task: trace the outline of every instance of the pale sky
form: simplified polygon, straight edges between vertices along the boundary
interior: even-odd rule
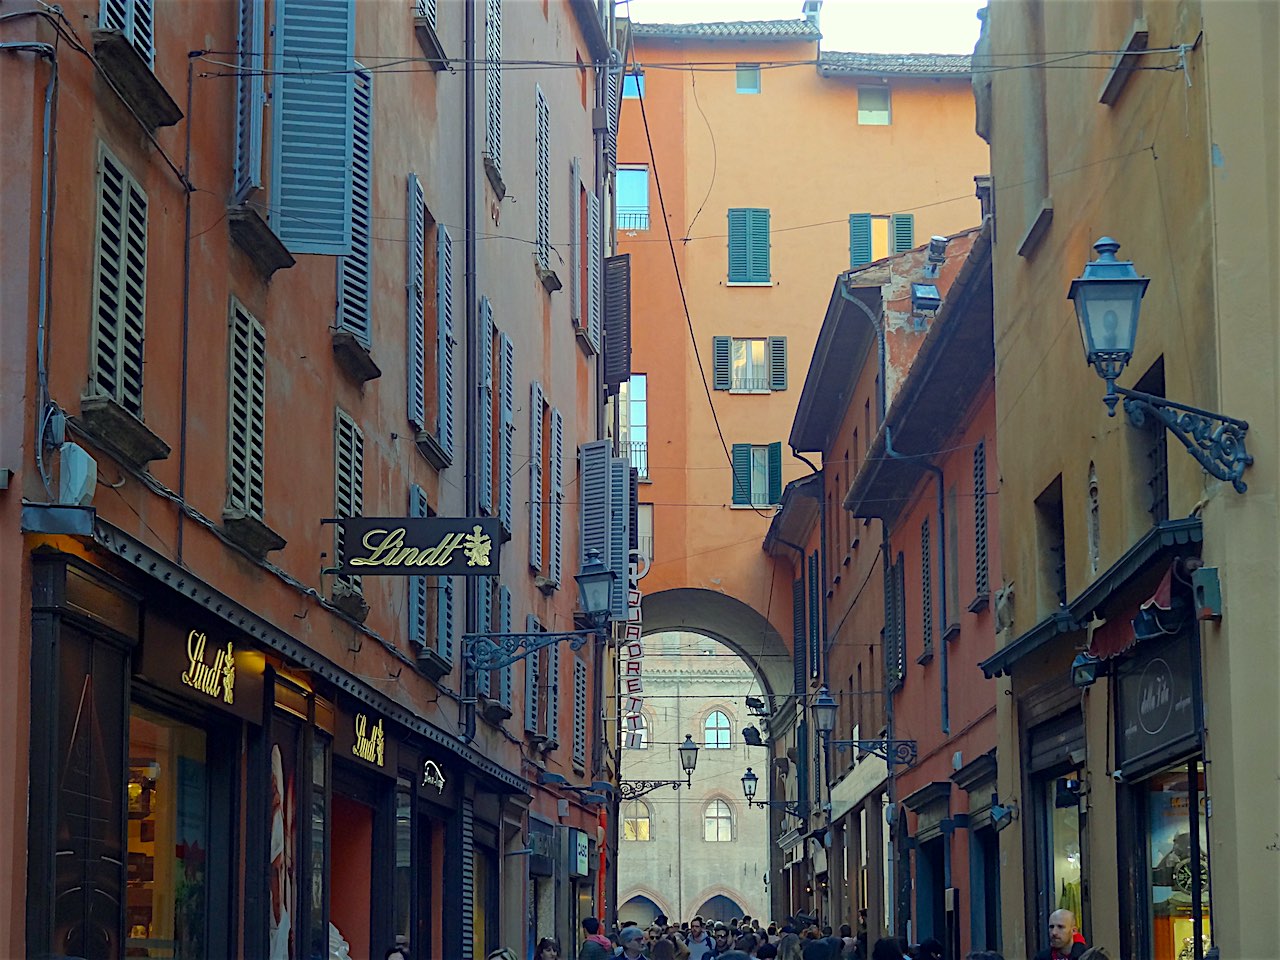
[[[986,0],[825,0],[820,16],[824,50],[895,53],[972,53],[980,29],[976,14]],[[618,13],[639,22],[686,22],[734,20],[794,19],[801,16],[802,0],[619,0]]]

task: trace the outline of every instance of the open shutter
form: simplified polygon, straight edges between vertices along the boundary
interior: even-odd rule
[[[872,223],[871,213],[856,213],[849,216],[849,251],[851,268],[856,268],[872,262],[873,258]]]
[[[498,620],[497,633],[511,633],[511,596],[509,588],[504,585],[498,585]],[[509,664],[502,667],[497,671],[498,679],[498,701],[510,710],[512,704],[513,689],[512,678],[513,666]]]
[[[570,202],[570,305],[571,319],[576,326],[582,327],[582,307],[583,231],[581,203],[581,159],[574,157],[571,163],[569,196]]]
[[[929,518],[925,517],[921,526],[921,551],[920,555],[921,573],[921,606],[923,651],[932,653],[934,636],[932,563],[932,548]]]
[[[611,617],[616,621],[625,621],[628,613],[627,604],[630,539],[630,491],[630,459],[624,457],[611,459],[609,492],[610,514],[609,552],[608,565],[616,574],[611,593]]]
[[[551,131],[550,127],[549,106],[540,86],[535,87],[535,152],[536,224],[535,253],[539,267],[545,271],[550,269],[550,221],[551,217],[550,200],[551,187],[550,148]]]
[[[408,631],[409,639],[415,650],[423,650],[427,645],[428,606],[431,592],[428,576],[414,576],[408,578]],[[414,518],[424,518],[428,516],[426,493],[418,484],[410,484],[409,515]]]
[[[362,69],[357,69],[354,82],[352,190],[351,195],[351,247],[349,255],[341,256],[338,267],[338,304],[337,327],[351,333],[367,347],[371,342],[371,307],[372,149],[372,74]]]
[[[735,443],[732,447],[732,502],[736,505],[751,505],[751,498],[750,480],[751,470],[751,445]]]
[[[485,141],[485,153],[496,170],[501,171],[502,137],[501,108],[502,92],[502,0],[486,0],[485,55],[486,130]]]
[[[532,733],[537,733],[540,714],[540,701],[541,691],[539,673],[539,658],[542,651],[534,650],[524,660],[525,684],[525,730]],[[526,620],[526,632],[531,634],[542,632],[542,627],[534,615],[528,614]]]
[[[783,336],[773,336],[768,338],[769,386],[772,391],[785,391],[787,387],[787,338]]]
[[[589,550],[597,552],[602,563],[608,565],[610,561],[609,541],[610,535],[609,509],[611,445],[606,439],[582,444],[579,449],[581,501],[580,562],[585,564]]]
[[[588,227],[588,246],[586,251],[588,283],[587,288],[587,339],[592,350],[598,353],[601,348],[601,275],[602,237],[601,204],[598,197],[590,191],[587,195]]]
[[[617,140],[620,116],[620,100],[622,76],[620,72],[610,72],[606,78],[606,102],[608,114],[607,120],[606,147],[606,158],[611,163],[615,162],[617,157]]]
[[[782,500],[782,467],[781,442],[776,442],[768,445],[767,458],[768,488],[769,504],[780,504]]]
[[[563,575],[563,522],[564,490],[563,472],[564,456],[564,418],[558,409],[552,408],[551,413],[551,445],[549,462],[550,472],[550,511],[549,535],[551,540],[549,555],[548,578],[553,584],[560,585]]]
[[[492,307],[487,297],[482,297],[480,302],[479,339],[478,347],[480,359],[480,382],[477,387],[479,440],[478,463],[479,510],[487,516],[493,516],[493,330]]]
[[[729,390],[731,386],[731,366],[732,338],[725,336],[715,336],[713,340],[713,387],[717,390]]]
[[[630,552],[634,552],[640,550],[639,535],[639,470],[633,466],[629,472],[629,510],[630,522],[628,547]]]
[[[438,397],[437,438],[446,455],[452,458],[454,446],[454,365],[452,245],[448,231],[443,224],[437,224],[437,385]]]
[[[291,253],[342,255],[352,252],[352,218],[354,73],[350,72],[354,54],[354,0],[278,0],[273,28],[275,33],[274,63],[289,65],[273,78],[273,151],[270,224]]]
[[[808,668],[810,677],[818,677],[820,670],[821,628],[820,612],[821,594],[819,578],[819,553],[815,551],[808,556],[809,620]]]
[[[792,589],[793,615],[793,653],[794,693],[800,695],[807,690],[807,681],[805,668],[806,634],[805,599],[804,581],[803,577],[793,580]]]
[[[498,462],[499,483],[498,498],[498,514],[501,527],[509,536],[512,530],[512,504],[514,424],[514,343],[506,333],[501,333],[499,337],[500,364]]]
[[[406,295],[407,301],[407,389],[406,400],[408,421],[416,431],[425,431],[426,350],[425,335],[425,205],[422,185],[416,174],[409,172],[407,186],[407,208],[408,238]]]
[[[229,509],[262,520],[264,515],[265,358],[265,329],[233,298],[231,306],[229,374],[228,432],[228,480],[227,505]]]
[[[572,760],[576,767],[585,768],[585,756],[587,721],[587,667],[580,657],[575,657],[573,662],[574,670],[574,689]]]
[[[750,212],[750,260],[749,264],[750,278],[751,282],[766,283],[771,280],[770,257],[770,209],[754,209]]]
[[[265,0],[239,0],[238,37],[237,108],[234,181],[234,201],[243,202],[254,190],[262,185],[262,158],[265,91],[264,86]]]
[[[559,745],[559,711],[560,703],[559,690],[561,655],[561,643],[556,643],[544,648],[547,655],[547,665],[545,677],[546,689],[546,724],[544,732],[549,748]]]
[[[342,519],[361,516],[363,512],[363,435],[353,419],[339,408],[336,415],[335,440],[335,518]],[[335,555],[340,565],[346,556],[342,525],[336,523],[335,527]],[[338,575],[335,580],[359,592],[362,578],[352,575]]]
[[[154,13],[152,0],[101,0],[99,14],[99,26],[105,29],[119,29],[127,40],[131,43],[148,66],[154,69]]]
[[[496,578],[481,578],[480,583],[480,600],[479,632],[483,634],[489,634],[493,632]],[[485,697],[490,697],[492,688],[492,671],[487,668],[476,671],[476,692]]]
[[[437,621],[436,652],[448,665],[452,666],[454,649],[454,577],[442,577],[437,579]]]
[[[987,486],[987,474],[985,442],[979,442],[973,452],[973,476],[975,592],[984,597],[989,591],[988,535]]]
[[[530,451],[528,468],[530,481],[529,496],[529,566],[537,574],[541,574],[543,569],[543,505],[546,499],[545,494],[543,468],[544,457],[543,444],[543,412],[545,403],[543,390],[539,382],[535,381],[530,384]]]
[[[747,282],[751,279],[750,270],[750,211],[746,209],[737,208],[728,210],[728,282]]]
[[[628,381],[631,373],[631,278],[629,253],[608,258],[604,262],[604,377],[606,386],[616,393],[619,385]]]
[[[890,230],[893,246],[893,252],[897,253],[909,250],[915,246],[914,233],[914,214],[907,213],[891,214],[890,221]]]

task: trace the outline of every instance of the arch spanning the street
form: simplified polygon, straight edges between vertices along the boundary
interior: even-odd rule
[[[703,902],[695,913],[705,919],[723,922],[727,922],[732,919],[741,919],[747,912],[731,897],[724,894],[715,894]]]
[[[667,915],[666,909],[656,900],[656,894],[651,896],[646,893],[633,892],[624,899],[618,910],[618,923],[633,921],[642,927],[648,928],[659,914]]]

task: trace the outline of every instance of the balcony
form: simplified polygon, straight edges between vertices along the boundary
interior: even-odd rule
[[[616,214],[616,225],[618,230],[627,231],[643,231],[649,229],[649,213],[647,209],[639,209],[619,207]]]
[[[766,393],[770,392],[769,382],[767,378],[757,377],[744,377],[734,376],[731,380],[730,388],[731,392],[755,393]]]
[[[640,480],[649,480],[647,453],[647,442],[624,440],[619,445],[622,456],[629,459],[631,466],[636,469]]]

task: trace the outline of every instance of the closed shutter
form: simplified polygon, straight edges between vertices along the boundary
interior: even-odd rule
[[[630,553],[640,550],[639,535],[639,470],[633,466],[629,471],[629,515],[630,519],[628,548]]]
[[[539,729],[541,687],[539,675],[539,658],[541,651],[535,650],[527,655],[524,660],[525,684],[525,731],[536,734]],[[529,614],[526,619],[526,632],[531,634],[542,632],[542,628],[535,615]]]
[[[570,302],[571,319],[576,326],[581,326],[582,312],[583,229],[581,203],[581,159],[575,156],[571,163],[569,196],[570,204]]]
[[[750,211],[746,209],[729,209],[728,214],[728,282],[747,282],[750,278]]]
[[[511,596],[509,588],[504,585],[498,585],[498,623],[497,632],[502,633],[512,633],[511,622]],[[498,701],[510,710],[512,705],[513,689],[512,679],[513,667],[510,663],[498,669]]]
[[[557,586],[562,582],[563,570],[564,458],[564,420],[560,411],[554,407],[551,411],[550,450],[549,462],[550,476],[550,519],[549,528],[550,544],[548,570],[548,579]]]
[[[154,13],[152,0],[100,0],[99,26],[104,29],[119,29],[149,67],[154,68],[155,49],[154,44]]]
[[[486,126],[485,143],[485,152],[496,170],[501,170],[502,136],[501,112],[502,86],[501,60],[502,56],[502,0],[486,0],[485,59]]]
[[[234,297],[231,303],[229,375],[228,432],[228,480],[227,503],[229,509],[262,520],[264,515],[265,359],[265,329]]]
[[[342,519],[361,516],[363,511],[363,434],[351,417],[339,409],[336,416],[335,445],[335,518]],[[340,565],[345,559],[345,547],[342,525],[335,524],[336,535],[335,554]],[[338,575],[336,580],[357,591],[361,590],[361,578],[353,575]]]
[[[715,336],[713,340],[713,389],[718,390],[729,390],[731,386],[731,368],[732,338],[727,336]]]
[[[496,580],[492,578],[481,578],[479,582],[480,598],[479,633],[487,635],[493,632]],[[491,694],[492,682],[492,671],[488,669],[481,669],[476,672],[477,693],[488,698]]]
[[[561,658],[560,654],[561,644],[555,643],[545,648],[547,665],[545,674],[546,694],[546,716],[544,732],[548,747],[556,747],[559,743],[559,711],[560,703],[559,692],[560,664]]]
[[[551,137],[549,107],[541,88],[537,86],[535,90],[535,176],[537,215],[535,253],[539,267],[545,271],[551,269],[550,258],[551,243],[550,238],[550,198],[551,188],[550,141]]]
[[[750,280],[754,282],[766,283],[771,280],[770,257],[770,211],[766,209],[752,209],[750,213]]]
[[[543,505],[546,499],[545,495],[543,465],[544,461],[543,441],[544,395],[540,382],[535,381],[530,384],[530,449],[528,469],[530,482],[529,495],[529,566],[535,573],[541,574],[543,570]]]
[[[143,420],[143,388],[147,252],[147,196],[114,156],[102,147],[99,157],[99,186],[94,287],[94,321],[90,381],[90,393],[111,398],[136,417]]]
[[[438,224],[437,229],[437,371],[438,410],[436,437],[447,456],[452,457],[454,446],[454,364],[452,248],[450,235],[443,224]]]
[[[587,337],[589,345],[593,351],[598,353],[601,348],[601,281],[602,231],[601,208],[599,198],[590,191],[587,195],[588,229],[588,237],[586,254],[587,268]]]
[[[611,163],[615,162],[617,157],[617,140],[620,116],[620,98],[622,77],[620,72],[609,71],[606,78],[606,97],[608,116],[607,120],[606,149],[607,160]]]
[[[933,604],[932,561],[931,555],[932,547],[929,520],[926,516],[921,525],[921,578],[922,600],[922,636],[924,653],[931,653],[933,648],[934,630]]]
[[[819,555],[815,550],[808,559],[809,617],[808,669],[810,678],[818,677],[820,670],[821,628],[820,608],[821,594],[819,578]]]
[[[494,327],[491,304],[487,297],[482,297],[480,303],[479,331],[480,382],[477,388],[478,409],[477,416],[479,431],[478,448],[478,494],[480,511],[487,516],[493,516],[493,337]]]
[[[896,679],[894,646],[897,633],[896,588],[896,568],[891,564],[883,573],[883,590],[884,624],[882,632],[882,642],[884,657],[885,683],[888,687],[892,687]]]
[[[732,444],[732,502],[736,505],[751,505],[751,444]]]
[[[512,527],[514,417],[514,343],[506,333],[500,333],[498,342],[501,364],[499,394],[498,514],[501,527],[510,537]]]
[[[354,83],[352,191],[351,196],[351,252],[340,258],[338,268],[338,305],[337,328],[351,333],[367,347],[371,342],[371,313],[372,150],[373,121],[372,110],[372,74],[358,68]]]
[[[629,458],[612,458],[610,465],[610,506],[609,567],[617,575],[612,585],[610,616],[616,621],[625,621],[628,613],[627,604],[630,539],[630,474],[631,468]]]
[[[430,579],[425,576],[408,577],[408,637],[416,652],[425,649],[427,645],[427,634],[429,601],[432,593]],[[426,493],[418,484],[410,484],[409,515],[414,518],[425,518],[429,514]]]
[[[354,54],[354,0],[278,0],[273,27],[275,34],[274,63],[289,65],[273,78],[272,178],[270,224],[291,253],[346,255],[352,250],[353,117],[355,77],[350,71]]]
[[[461,925],[461,954],[459,960],[474,960],[475,938],[475,876],[474,799],[464,795],[461,800],[459,829],[461,834],[460,851],[460,863],[453,865],[459,882],[461,915],[463,919]]]
[[[781,442],[776,442],[768,445],[767,456],[768,488],[769,504],[780,504],[782,500],[782,469]]]
[[[973,489],[975,544],[975,590],[978,595],[989,594],[988,533],[987,502],[986,496],[987,474],[985,443],[980,441],[975,448],[973,455]]]
[[[787,338],[783,336],[768,337],[769,386],[772,391],[785,391],[787,387]]]
[[[610,479],[611,443],[605,439],[582,444],[579,449],[581,502],[580,562],[586,564],[589,551],[596,551],[602,564],[608,565],[610,561],[609,541],[610,533]]]
[[[448,665],[452,666],[454,650],[454,577],[439,577],[436,586],[437,609],[436,626],[436,652]]]
[[[890,230],[893,246],[893,253],[906,252],[915,246],[914,233],[914,214],[907,213],[891,214],[890,221]]]
[[[631,278],[629,253],[604,260],[604,378],[606,386],[613,388],[611,392],[616,393],[619,385],[628,381],[631,374]]]
[[[804,576],[794,580],[792,586],[793,620],[793,654],[794,692],[798,697],[807,689],[807,682],[805,666],[806,654],[806,628]]]
[[[856,213],[849,216],[849,251],[851,268],[857,268],[873,261],[872,216],[868,213]]]
[[[899,552],[895,567],[895,616],[896,634],[893,647],[895,661],[894,676],[900,683],[905,677],[906,649],[905,581],[905,561],[902,554]]]
[[[261,173],[265,92],[264,88],[265,0],[239,0],[238,31],[237,111],[234,181],[234,201],[239,202],[246,200],[254,189],[262,185]]]
[[[574,693],[572,761],[576,767],[585,768],[586,729],[587,725],[587,669],[580,657],[574,657]]]
[[[425,431],[426,350],[425,337],[425,203],[422,185],[415,173],[409,173],[407,187],[407,207],[408,239],[406,295],[407,301],[407,419],[416,431]]]

